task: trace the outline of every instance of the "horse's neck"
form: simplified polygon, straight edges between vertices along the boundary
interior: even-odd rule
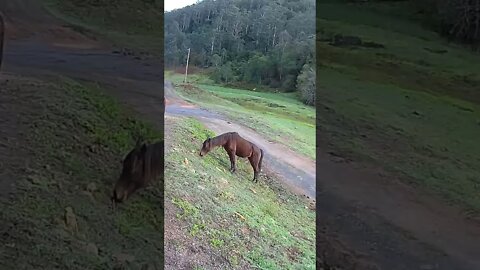
[[[223,146],[225,144],[227,139],[224,135],[220,135],[220,136],[215,137],[211,139],[211,148],[220,147],[218,146]]]

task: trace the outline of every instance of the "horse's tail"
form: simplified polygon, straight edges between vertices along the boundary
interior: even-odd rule
[[[262,162],[264,154],[264,153],[262,149],[260,149],[261,155],[259,162],[259,172],[261,172]]]

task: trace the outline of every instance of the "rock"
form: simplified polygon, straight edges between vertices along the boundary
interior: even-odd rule
[[[97,190],[96,184],[92,182],[88,184],[86,189],[87,189],[88,192],[93,193]]]
[[[76,218],[76,215],[75,215],[72,207],[66,207],[65,210],[65,217],[64,215],[65,221],[65,225],[67,229],[73,233],[77,233],[78,231],[78,226]]]
[[[28,180],[32,183],[36,185],[40,185],[42,182],[42,180],[40,179],[41,178],[35,175],[30,175],[29,177],[28,175]]]
[[[61,218],[57,217],[53,217],[51,220],[52,223],[60,226],[65,226],[65,223]]]
[[[90,254],[92,254],[96,256],[98,256],[98,247],[93,243],[86,243],[84,247],[85,251]]]
[[[412,114],[419,116],[421,116],[421,113],[417,111],[413,111]]]

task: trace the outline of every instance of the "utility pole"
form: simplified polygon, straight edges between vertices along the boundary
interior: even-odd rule
[[[191,48],[188,48],[188,52],[186,65],[185,76],[184,83],[187,83],[188,67],[189,63],[190,49]]]

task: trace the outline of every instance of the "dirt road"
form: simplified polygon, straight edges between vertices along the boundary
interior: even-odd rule
[[[320,151],[317,155],[317,167],[319,176],[316,183],[319,191],[316,202],[319,222],[319,232],[326,232],[334,235],[349,248],[356,251],[367,260],[373,261],[382,269],[480,269],[480,228],[478,224],[466,219],[461,212],[398,182],[375,168],[367,168],[353,162],[345,162]],[[38,76],[53,73],[91,81],[96,81],[105,85],[111,94],[143,115],[159,127],[163,126],[162,108],[163,84],[163,67],[161,59],[150,58],[138,56],[127,56],[117,53],[106,43],[101,43],[74,32],[44,13],[36,0],[10,0],[0,2],[0,10],[5,14],[7,23],[6,42],[3,68],[6,72]],[[219,131],[218,125],[227,129],[223,118],[212,118],[208,112],[205,121],[214,131]],[[311,179],[313,170],[296,167],[306,175],[302,179]],[[271,146],[267,140],[263,141],[257,140],[265,146]],[[321,252],[328,252],[325,246],[318,246]],[[167,113],[174,113],[173,107],[167,107]],[[256,134],[249,134],[249,138],[256,139]],[[292,164],[282,159],[283,164]],[[302,186],[311,190],[311,185]]]
[[[184,101],[177,95],[171,82],[165,81],[165,96],[167,101],[166,114],[189,116],[196,118],[217,134],[221,134],[227,132],[239,132],[241,136],[251,141],[264,150],[265,155],[263,169],[269,173],[275,173],[287,186],[300,195],[304,195],[310,198],[315,198],[316,185],[315,184],[315,162],[290,150],[286,146],[270,141],[251,129],[226,119],[225,117],[218,113],[212,112],[195,106]]]

